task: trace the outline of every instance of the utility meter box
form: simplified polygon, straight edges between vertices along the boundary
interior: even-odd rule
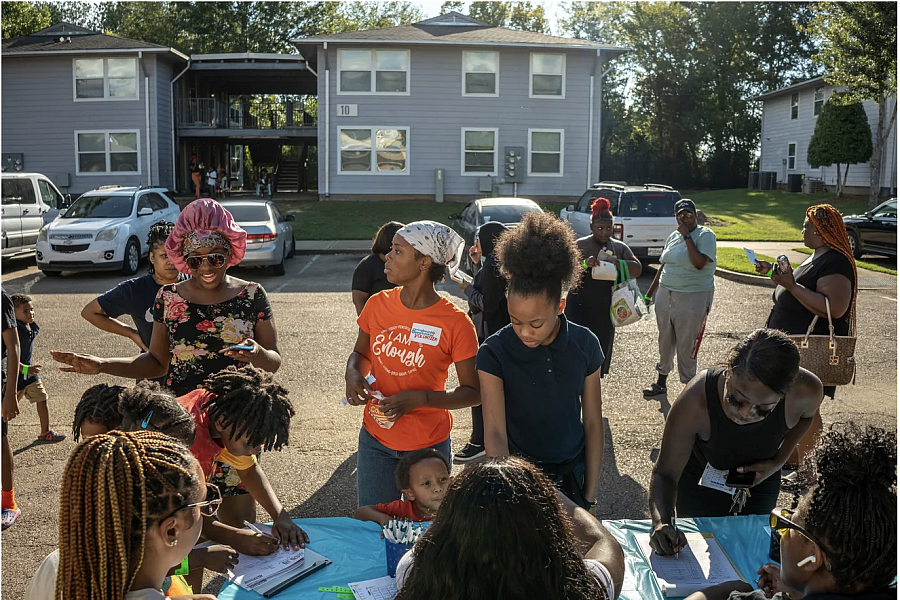
[[[506,146],[503,155],[503,165],[505,177],[504,178],[506,183],[524,183],[525,179],[525,148],[517,146]]]

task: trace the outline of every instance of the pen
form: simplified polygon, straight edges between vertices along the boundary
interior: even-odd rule
[[[277,542],[280,541],[275,536],[266,533],[262,531],[254,525],[248,521],[244,519],[244,524],[254,532],[256,533],[274,540]]]
[[[676,534],[676,544],[678,543],[678,539],[677,512],[673,506],[673,521],[674,527]],[[678,561],[680,553],[680,548],[676,550],[675,556]]]

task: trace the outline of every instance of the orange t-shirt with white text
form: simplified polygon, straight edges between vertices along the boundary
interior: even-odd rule
[[[411,310],[402,303],[400,297],[401,287],[378,293],[369,298],[357,321],[361,330],[371,337],[367,356],[375,382],[372,387],[387,397],[406,390],[444,391],[450,365],[476,356],[478,344],[474,326],[467,314],[443,297],[433,306],[419,310]],[[395,450],[406,451],[425,448],[446,440],[452,427],[452,418],[449,410],[427,407],[419,407],[400,417],[390,429],[382,428],[371,415],[367,404],[364,414],[364,426],[369,433],[385,446]]]

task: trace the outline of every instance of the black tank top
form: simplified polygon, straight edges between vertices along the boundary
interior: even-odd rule
[[[717,382],[724,369],[720,367],[707,369],[705,386],[707,410],[710,424],[710,436],[708,441],[704,441],[697,437],[692,454],[703,464],[708,463],[713,467],[720,470],[728,470],[771,458],[775,455],[789,430],[785,418],[785,402],[783,397],[777,404],[774,410],[762,420],[751,424],[739,425],[728,418],[722,407]]]

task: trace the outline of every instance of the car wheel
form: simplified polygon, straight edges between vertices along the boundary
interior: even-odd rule
[[[286,272],[286,261],[288,253],[286,245],[282,253],[282,257],[280,263],[273,266],[273,273],[278,276],[283,276]]]
[[[42,274],[43,274],[47,277],[57,277],[61,276],[61,271],[49,270],[41,270]]]
[[[138,270],[141,258],[140,253],[140,249],[138,243],[135,239],[130,239],[127,244],[125,250],[122,270],[125,275],[134,275]]]
[[[848,230],[848,235],[850,247],[854,258],[859,259],[862,255],[862,249],[860,240],[858,234],[852,230]]]

